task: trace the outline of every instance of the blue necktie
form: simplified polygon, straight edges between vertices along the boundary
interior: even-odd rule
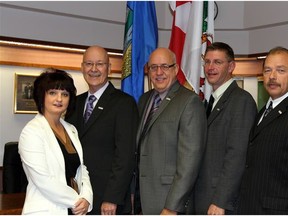
[[[93,95],[90,95],[87,103],[86,108],[84,115],[84,123],[86,123],[90,117],[92,113],[93,109],[93,103],[96,99],[97,98]]]

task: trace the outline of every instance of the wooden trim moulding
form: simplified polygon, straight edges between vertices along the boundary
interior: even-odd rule
[[[82,56],[85,49],[89,46],[56,43],[41,41],[37,41],[15,38],[6,37],[0,36],[0,64],[5,65],[9,65],[29,67],[38,67],[40,68],[53,67],[66,70],[73,70],[80,71],[81,69]],[[262,69],[263,59],[256,58],[258,56],[262,56],[266,54],[254,54],[252,55],[240,55],[236,56],[236,67],[233,72],[233,76],[246,77],[255,77],[262,76]],[[108,76],[115,77],[121,77],[122,57],[122,50],[107,49],[111,63],[111,74]]]
[[[55,45],[51,44],[46,45],[37,43],[27,43],[27,41],[22,42],[16,41],[3,40],[3,37],[0,37],[0,64],[5,65],[9,65],[29,67],[37,67],[42,68],[53,67],[66,70],[73,70],[80,71],[81,67],[82,57],[84,52],[87,47],[71,46],[71,47]],[[107,49],[110,58],[111,66],[111,72],[112,76],[116,75],[117,76],[121,75],[122,57],[122,53],[118,50],[111,50]]]

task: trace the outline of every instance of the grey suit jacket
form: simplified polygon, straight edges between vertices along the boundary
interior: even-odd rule
[[[237,83],[234,80],[224,93],[212,111],[208,119],[208,132],[206,149],[200,171],[195,190],[195,214],[206,214],[211,203],[227,210],[233,211],[238,197],[241,178],[244,170],[246,154],[250,129],[251,129],[257,110],[255,101],[249,93],[238,87]]]
[[[288,96],[268,114],[257,127],[257,123],[265,110],[265,107],[260,111],[255,122],[254,126],[251,131],[247,154],[247,159],[240,192],[240,199],[238,211],[238,214],[249,214],[274,215],[279,214],[284,215],[288,215],[288,132]]]
[[[191,91],[182,86],[176,81],[172,86],[162,103],[150,122],[145,136],[140,140],[145,114],[150,100],[153,95],[153,89],[146,93],[140,98],[139,107],[141,118],[140,126],[138,132],[138,144],[140,148],[139,180],[140,184],[140,194],[143,214],[159,214],[165,208],[179,212],[185,212],[185,205],[192,190],[198,173],[203,152],[205,147],[207,123],[206,121],[205,108],[197,95]]]

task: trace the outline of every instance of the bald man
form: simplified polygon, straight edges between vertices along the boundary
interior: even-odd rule
[[[110,215],[121,214],[130,214],[131,210],[131,201],[130,186],[131,180],[135,166],[135,158],[136,136],[138,121],[138,112],[136,103],[133,97],[115,88],[108,80],[108,74],[110,73],[111,65],[107,51],[101,47],[97,46],[91,46],[84,53],[81,67],[84,78],[89,87],[88,91],[78,96],[76,103],[76,109],[72,116],[67,118],[67,121],[75,125],[78,131],[80,140],[82,144],[85,163],[89,172],[94,195],[93,210],[89,213],[94,214],[106,214]]]
[[[204,151],[206,135],[206,116],[204,107],[198,96],[193,92],[180,85],[176,78],[179,68],[176,62],[175,54],[167,48],[158,48],[151,54],[148,64],[148,73],[154,88],[141,96],[139,103],[139,113],[141,117],[140,124],[137,135],[137,139],[139,156],[139,174],[140,196],[143,214],[172,214],[185,213],[188,200],[193,188],[199,169],[201,159]]]

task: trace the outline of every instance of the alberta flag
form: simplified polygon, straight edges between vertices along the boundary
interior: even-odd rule
[[[157,48],[158,40],[158,30],[156,13],[154,1],[127,1],[126,17],[126,21],[124,37],[123,54],[122,77],[121,87],[123,91],[133,96],[137,102],[139,98],[144,92],[144,67],[148,60],[149,56],[153,50]]]
[[[169,48],[176,53],[177,62],[180,66],[180,70],[177,76],[180,83],[185,86],[194,90],[200,97],[204,101],[208,101],[212,90],[210,84],[206,81],[204,71],[201,63],[202,61],[201,56],[205,51],[207,46],[213,42],[214,34],[214,1],[175,1],[170,3],[170,6],[173,12],[173,22]]]

